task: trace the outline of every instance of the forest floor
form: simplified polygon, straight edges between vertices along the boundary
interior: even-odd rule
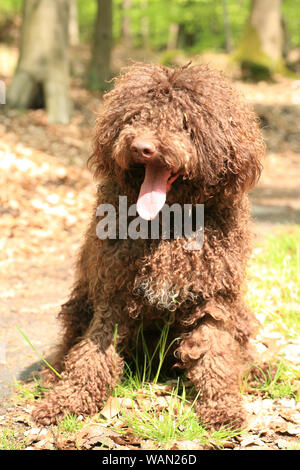
[[[134,449],[157,447],[151,440],[139,438],[127,427],[121,426],[123,434],[117,436],[120,402],[114,401],[115,413],[102,413],[107,422],[82,423],[80,431],[73,435],[68,432],[39,427],[31,421],[32,396],[26,400],[26,393],[21,393],[23,381],[39,366],[39,358],[26,342],[20,329],[44,358],[50,354],[59,337],[59,328],[56,318],[60,305],[66,300],[72,284],[74,261],[90,216],[96,183],[85,166],[89,155],[93,124],[101,102],[101,96],[84,90],[80,80],[73,79],[71,92],[75,110],[69,125],[48,124],[44,110],[22,112],[8,109],[2,105],[0,116],[0,225],[1,229],[0,252],[1,277],[0,284],[0,448],[67,449],[103,447]],[[281,78],[277,82],[252,84],[235,81],[236,85],[254,106],[261,119],[268,150],[261,179],[256,189],[251,193],[254,227],[257,234],[258,243],[270,234],[288,233],[300,227],[300,80]],[[212,439],[204,445],[201,441],[175,438],[167,444],[170,449],[218,448],[243,449],[278,449],[299,448],[300,427],[299,374],[293,377],[293,394],[272,398],[265,393],[244,394],[244,401],[251,419],[246,433],[225,438],[218,444]],[[300,361],[300,330],[296,328],[293,335],[279,332],[268,323],[262,327],[255,347],[280,359],[283,350],[289,363],[299,371]],[[259,318],[265,319],[263,300]],[[9,77],[4,74],[1,78],[9,81]],[[161,390],[157,395],[165,397]],[[300,256],[298,274],[300,279]]]

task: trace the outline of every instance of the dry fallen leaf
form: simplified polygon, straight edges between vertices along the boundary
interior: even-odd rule
[[[77,433],[76,440],[76,445],[80,448],[89,449],[97,444],[102,445],[111,449],[115,447],[115,443],[112,439],[113,437],[117,438],[120,436],[117,432],[110,428],[104,426],[98,423],[90,423],[85,426]]]
[[[282,409],[278,411],[280,415],[281,416],[286,420],[298,425],[300,425],[300,414],[299,412],[287,409]]]
[[[42,450],[52,450],[53,448],[53,440],[48,440],[50,439],[45,438],[33,444],[32,443],[32,447],[35,449]]]
[[[107,419],[111,419],[118,414],[121,408],[121,398],[114,397],[110,396],[107,401],[105,405],[100,412],[102,416],[103,416]]]
[[[128,409],[132,409],[134,405],[134,400],[130,399],[132,398],[127,397],[126,398],[122,398],[121,401],[121,407],[124,408]]]
[[[199,439],[198,439],[191,440],[176,440],[172,441],[170,448],[172,450],[208,450],[208,449],[213,447],[213,445],[205,445],[201,443]]]
[[[243,447],[254,446],[252,445],[259,446],[263,446],[265,445],[261,439],[256,435],[248,435],[240,441],[240,446]]]
[[[146,411],[148,411],[155,406],[153,405],[156,404],[156,400],[152,400],[147,397],[139,396],[137,396],[136,400],[141,410]]]
[[[295,435],[299,437],[300,439],[300,426],[294,426],[296,427],[290,426],[288,426],[287,429],[287,433],[291,435]]]

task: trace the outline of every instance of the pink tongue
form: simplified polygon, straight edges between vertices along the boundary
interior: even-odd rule
[[[153,220],[165,204],[167,188],[167,183],[168,179],[171,175],[171,171],[159,166],[155,165],[152,163],[145,164],[145,176],[144,181],[141,187],[137,203],[137,211],[140,217],[146,220]]]

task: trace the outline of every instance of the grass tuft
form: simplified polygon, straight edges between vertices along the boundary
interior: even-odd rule
[[[63,419],[58,422],[58,427],[59,431],[65,434],[72,433],[79,431],[86,423],[82,420],[78,420],[78,416],[74,414],[72,414],[68,412]]]
[[[10,428],[5,428],[0,431],[0,451],[7,450],[23,450],[26,448],[27,444],[25,439],[20,437],[17,430]]]
[[[49,389],[42,386],[41,382],[35,377],[33,377],[33,380],[34,384],[23,384],[19,382],[15,377],[14,380],[13,386],[17,393],[18,398],[23,401],[29,400],[31,399],[33,400],[44,397],[45,394]]]
[[[33,345],[26,335],[25,335],[19,327],[16,327],[25,340],[32,349],[38,356],[46,365],[49,368],[56,374],[58,378],[61,378],[61,376],[47,361],[37,350]]]
[[[252,372],[251,377],[245,377],[243,386],[243,390],[249,393],[259,393],[265,398],[277,399],[285,397],[298,399],[300,384],[300,372],[282,359],[274,364],[269,364],[268,368],[263,370],[260,366],[253,364],[253,367],[258,373]]]
[[[270,326],[288,338],[293,338],[298,336],[300,331],[300,227],[293,227],[288,230],[280,230],[279,233],[267,236],[265,240],[254,250],[252,261],[249,267],[248,300],[250,306],[264,325]]]

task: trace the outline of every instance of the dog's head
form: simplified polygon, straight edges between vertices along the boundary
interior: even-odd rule
[[[137,210],[142,218],[150,220],[155,217],[168,198],[174,202],[202,203],[216,195],[229,205],[237,195],[245,193],[254,186],[261,172],[261,160],[264,153],[264,146],[255,115],[233,89],[227,80],[219,73],[205,66],[189,66],[173,69],[162,66],[139,63],[127,69],[126,73],[117,78],[114,89],[107,93],[102,111],[97,121],[94,144],[94,151],[90,161],[97,175],[113,177],[121,186],[136,190]]]

